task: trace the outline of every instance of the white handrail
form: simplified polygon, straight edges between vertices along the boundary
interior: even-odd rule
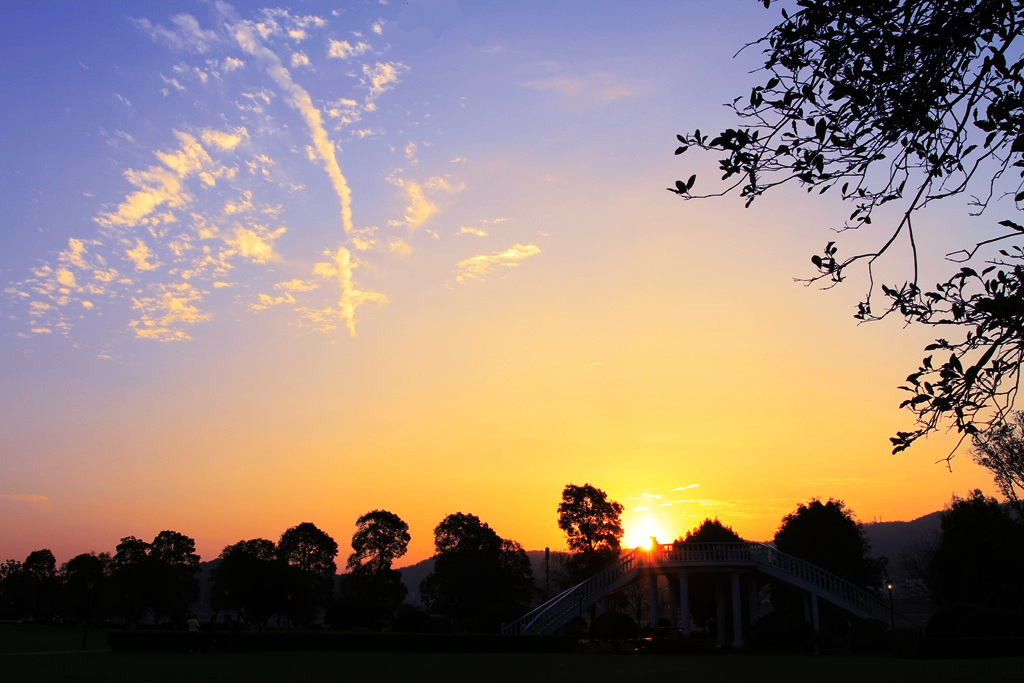
[[[565,623],[573,611],[588,606],[608,592],[607,588],[631,572],[638,572],[643,569],[712,566],[747,566],[759,568],[771,567],[784,580],[789,577],[797,582],[812,586],[821,597],[844,603],[883,622],[898,618],[901,625],[918,628],[911,620],[895,613],[878,597],[815,565],[780,551],[771,544],[748,542],[729,543],[681,543],[660,545],[649,550],[638,549],[621,556],[616,563],[583,582],[554,597],[503,629],[504,634],[544,633]]]
[[[584,604],[589,605],[588,598],[601,593],[603,589],[637,567],[640,551],[635,550],[619,557],[615,563],[585,581],[570,588],[503,628],[503,633],[514,634],[544,633],[549,625],[560,621],[574,609],[582,609]]]

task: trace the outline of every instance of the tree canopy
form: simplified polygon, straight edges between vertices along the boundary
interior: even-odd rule
[[[304,522],[285,531],[282,535],[277,546],[278,555],[288,564],[304,572],[330,578],[336,573],[337,567],[335,560],[339,547],[332,537],[312,523]]]
[[[805,281],[835,285],[863,266],[868,285],[854,317],[871,321],[894,313],[911,322],[949,329],[955,338],[940,337],[928,347],[919,368],[907,377],[903,406],[915,414],[916,426],[891,437],[895,453],[949,420],[964,438],[1001,424],[1014,402],[1024,349],[1024,227],[1016,216],[1024,195],[1024,68],[1019,39],[1024,26],[1024,5],[1014,0],[798,0],[767,35],[752,44],[764,48],[763,83],[730,104],[741,125],[708,136],[699,130],[679,136],[678,155],[694,147],[719,153],[723,186],[697,193],[695,174],[668,189],[688,199],[738,192],[748,205],[773,188],[794,183],[816,193],[834,192],[853,206],[849,217],[833,226],[838,232],[880,226],[876,246],[860,253],[841,254],[835,238],[811,259],[814,268]],[[961,249],[951,254],[947,279],[933,286],[920,281],[918,254],[923,209],[935,203],[960,196],[966,214],[997,213],[985,227],[964,223]],[[875,282],[876,270],[898,243],[908,248],[912,258],[890,284]]]
[[[500,622],[520,616],[533,591],[532,567],[522,546],[514,541],[503,539],[475,515],[458,512],[448,515],[434,529],[436,551],[434,569],[421,583],[421,590],[433,610],[450,617],[462,628],[477,630],[496,630]]]
[[[358,519],[351,543],[354,552],[348,557],[347,566],[350,572],[342,577],[339,584],[339,596],[328,616],[332,625],[344,627],[382,627],[392,622],[408,591],[401,578],[401,572],[392,568],[393,561],[405,555],[411,538],[406,521],[390,511],[377,509],[361,515]]]
[[[338,552],[337,542],[328,534],[309,522],[304,522],[286,530],[278,541],[277,548],[278,558],[285,563],[283,582],[286,595],[286,611],[294,624],[310,625],[326,607],[333,590],[333,582],[337,568],[335,560]]]
[[[1020,610],[1024,605],[1024,575],[1020,572],[1024,560],[1024,526],[1012,518],[1007,509],[992,498],[985,497],[980,490],[974,490],[965,498],[954,496],[949,507],[942,515],[939,545],[935,551],[932,568],[937,601],[941,604],[959,603],[987,607],[1002,607]]]
[[[0,566],[0,618],[16,619],[30,617],[36,621],[47,621],[56,610],[59,587],[56,571],[55,558],[49,549],[33,550],[23,562],[9,560]]]
[[[717,609],[716,594],[716,585],[718,577],[704,573],[696,572],[689,578],[690,602],[690,612],[696,623],[707,625],[715,617]],[[718,519],[705,518],[697,527],[688,531],[685,536],[672,543],[676,547],[696,543],[729,543],[742,542],[743,540],[731,527],[723,523]]]
[[[183,623],[189,604],[199,597],[199,583],[196,575],[199,570],[199,557],[194,551],[195,544],[192,538],[175,531],[163,530],[149,543],[132,536],[122,538],[111,561],[111,582],[118,610],[132,623],[139,622],[150,609],[157,622],[164,616]]]
[[[729,526],[724,524],[717,519],[706,518],[699,526],[687,532],[685,536],[681,539],[677,539],[676,543],[714,543],[741,542],[744,540]]]
[[[407,523],[394,513],[378,509],[366,513],[359,517],[356,523],[357,528],[352,538],[351,544],[353,551],[347,561],[347,569],[378,574],[390,570],[394,561],[404,555],[411,539]]]
[[[275,610],[280,609],[283,604],[282,586],[283,582],[283,565],[277,557],[277,549],[274,543],[268,539],[257,538],[238,542],[225,547],[219,556],[220,562],[212,572],[213,581],[212,602],[216,608],[234,610],[245,623],[258,627],[264,626]]]
[[[1024,496],[1024,412],[1014,412],[1014,420],[994,428],[984,435],[975,437],[973,444],[972,455],[975,461],[990,471],[1004,496],[1018,506],[1018,510],[1023,512]]]
[[[614,561],[621,551],[621,539],[624,533],[620,518],[623,508],[621,504],[608,498],[604,491],[587,483],[583,485],[568,484],[563,489],[561,501],[558,506],[558,527],[566,533],[568,547],[573,554],[567,562],[568,578],[574,583],[580,581]]]
[[[861,525],[842,501],[830,498],[826,503],[814,498],[806,504],[800,504],[794,512],[786,515],[775,535],[774,542],[779,550],[814,564],[840,577],[861,588],[875,587],[883,578],[884,562],[870,558],[871,546]]]
[[[563,489],[562,499],[558,507],[558,526],[567,535],[567,543],[571,551],[584,554],[590,554],[604,551],[616,554],[620,551],[623,532],[620,519],[623,507],[620,503],[608,499],[606,492],[589,484],[581,485],[569,484]]]

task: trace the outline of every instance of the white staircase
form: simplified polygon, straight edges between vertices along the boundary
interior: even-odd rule
[[[796,586],[861,618],[877,620],[887,624],[892,620],[900,627],[918,628],[913,622],[891,611],[889,606],[876,596],[812,564],[782,552],[770,544],[747,542],[733,543],[697,543],[659,546],[651,550],[634,550],[619,557],[616,563],[583,582],[554,597],[503,629],[504,634],[550,634],[605,596],[639,578],[643,572],[667,572],[686,569],[712,571],[752,569]]]

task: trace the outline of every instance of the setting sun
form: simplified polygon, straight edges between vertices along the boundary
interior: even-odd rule
[[[658,520],[645,516],[625,525],[625,532],[622,547],[628,549],[642,547],[648,549],[651,545],[651,537],[656,538],[659,543],[669,543],[675,538]]]

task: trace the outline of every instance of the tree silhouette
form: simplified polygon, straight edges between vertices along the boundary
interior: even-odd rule
[[[527,554],[518,543],[500,538],[489,526],[474,515],[459,512],[448,515],[435,528],[435,568],[421,583],[421,591],[431,609],[452,619],[458,629],[493,631],[504,621],[520,616],[533,591],[532,570]]]
[[[954,496],[948,509],[943,513],[939,544],[934,554],[933,573],[939,602],[947,604],[960,603],[981,607],[998,608],[1010,608],[1019,612],[1024,608],[1024,575],[1020,572],[1024,562],[1024,526],[1012,518],[1006,509],[994,499],[985,497],[980,490],[974,490],[965,498]]]
[[[148,579],[150,583],[151,606],[157,623],[163,615],[178,623],[184,623],[188,617],[189,605],[199,599],[200,591],[199,580],[195,577],[199,570],[200,557],[195,552],[195,540],[176,531],[164,530],[159,533],[148,546]]]
[[[853,213],[837,229],[871,229],[875,218],[884,226],[874,248],[842,257],[834,240],[810,260],[816,271],[806,281],[837,285],[858,265],[865,268],[869,286],[855,317],[866,321],[895,314],[909,321],[951,330],[959,339],[938,338],[904,387],[910,396],[901,404],[915,414],[916,426],[891,438],[896,453],[949,419],[964,438],[1001,424],[1014,402],[1024,350],[1024,229],[1016,215],[1024,196],[1024,61],[1015,42],[1024,30],[1024,15],[1020,3],[1003,0],[820,0],[802,3],[756,44],[764,46],[764,83],[730,105],[742,125],[709,136],[697,131],[679,136],[678,155],[693,147],[719,152],[723,187],[695,194],[696,174],[668,189],[687,199],[738,191],[748,206],[765,192],[793,182],[819,194],[831,191],[853,205]],[[956,263],[947,279],[931,288],[920,282],[918,257],[921,211],[933,203],[956,197],[974,206],[964,212],[998,211],[1007,218],[992,221],[990,233],[980,235],[973,224],[962,229],[966,236],[960,251],[948,255]],[[876,266],[900,244],[909,248],[911,261],[889,285],[875,282]]]
[[[111,583],[114,610],[124,617],[130,628],[143,619],[149,608],[151,601],[151,586],[148,568],[148,552],[149,544],[132,536],[121,538],[111,562]]]
[[[864,531],[863,526],[841,500],[831,499],[824,503],[815,498],[784,517],[774,537],[775,545],[779,550],[804,560],[835,574],[862,589],[877,587],[884,577],[885,562],[870,558],[871,546]]]
[[[62,566],[60,573],[63,583],[62,610],[65,616],[75,617],[88,624],[92,621],[105,615],[106,611],[107,586],[110,556],[106,554],[82,553],[72,558]]]
[[[743,540],[731,527],[724,524],[716,517],[714,520],[707,518],[696,528],[687,532],[681,540],[677,540],[676,543],[717,543],[742,542]]]
[[[689,578],[690,603],[690,613],[696,623],[707,625],[716,615],[717,606],[716,583],[723,577],[702,573],[695,573]],[[687,532],[683,539],[677,539],[673,545],[678,546],[696,543],[727,543],[742,542],[743,540],[732,528],[715,519],[706,518],[698,527]],[[732,599],[729,593],[726,599]]]
[[[342,577],[339,584],[339,597],[331,620],[336,625],[348,626],[381,627],[393,621],[395,612],[402,603],[408,592],[401,579],[401,573],[392,568],[393,561],[405,554],[411,538],[406,524],[397,514],[384,510],[373,510],[359,517],[351,543],[354,552],[349,556],[347,563],[350,573]]]
[[[407,524],[397,514],[384,510],[373,510],[359,517],[356,523],[357,529],[352,538],[351,544],[354,552],[347,559],[347,566],[350,570],[367,572],[377,574],[391,569],[393,561],[403,556],[411,539]]]
[[[1024,451],[1024,412],[1017,411],[1014,415],[1013,422],[1002,425],[974,438],[972,452],[973,459],[992,473],[1003,495],[1017,506],[1018,513],[1024,512]]]
[[[243,540],[225,547],[219,556],[220,562],[212,572],[213,588],[211,599],[216,608],[236,611],[242,621],[253,627],[260,628],[264,627],[274,612],[282,608],[283,603],[284,563],[278,559],[276,545],[270,540],[258,538],[249,540]]]
[[[132,536],[122,538],[111,561],[110,583],[115,610],[124,617],[130,626],[138,624],[150,609],[156,622],[166,617],[179,624],[184,624],[190,604],[199,598],[198,574],[200,557],[194,552],[195,544],[192,538],[175,531],[163,530],[149,544]]]
[[[862,526],[841,500],[830,499],[825,503],[815,498],[784,517],[773,541],[779,550],[809,562],[846,580],[858,587],[869,591],[877,589],[884,577],[887,560],[869,558],[871,548]],[[773,579],[771,583],[771,600],[776,610],[783,613],[776,616],[780,628],[795,629],[794,633],[801,633],[800,618],[804,613],[804,592],[785,582]],[[850,622],[847,614],[827,601],[819,601],[820,629],[826,638],[843,640],[849,636]]]
[[[47,622],[54,616],[59,595],[59,583],[56,576],[56,564],[52,552],[48,549],[31,551],[23,562],[9,560],[0,566],[0,616],[12,619],[21,619],[30,617],[37,622]]]
[[[287,565],[284,578],[286,593],[287,611],[294,624],[311,625],[319,612],[325,608],[333,589],[333,582],[337,567],[335,561],[339,547],[333,538],[308,521],[284,531],[277,545],[278,556]]]
[[[52,619],[57,608],[57,603],[59,595],[59,583],[56,573],[56,562],[53,553],[48,549],[34,550],[28,555],[22,565],[22,569],[27,579],[27,585],[31,602],[31,607],[34,620],[40,622],[47,622]]]
[[[277,548],[279,557],[288,564],[304,572],[325,577],[333,577],[337,570],[335,560],[338,550],[337,543],[327,534],[308,521],[285,530],[280,539]]]
[[[569,571],[573,582],[580,581],[613,562],[620,552],[623,533],[620,517],[624,507],[617,502],[609,500],[605,492],[587,483],[583,485],[568,484],[564,487],[558,509],[558,526],[567,535],[567,544],[573,555],[570,561]]]

